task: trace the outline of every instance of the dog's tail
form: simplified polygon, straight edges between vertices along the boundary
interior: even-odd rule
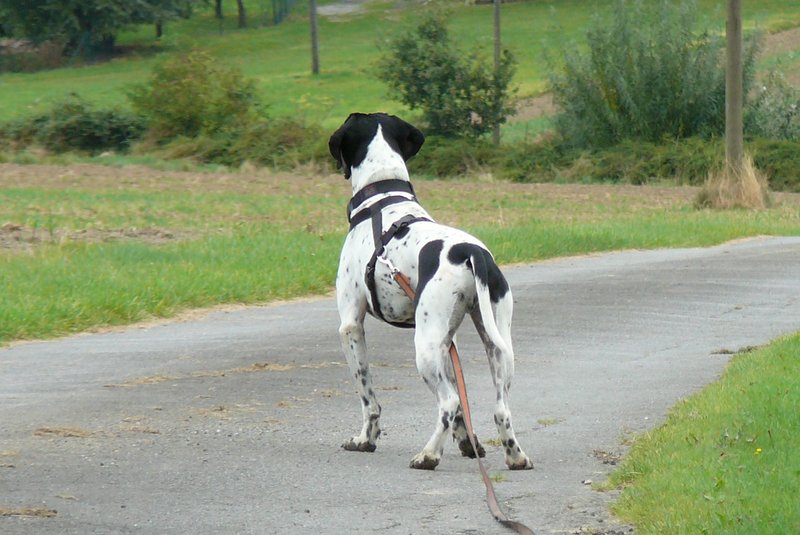
[[[498,327],[494,312],[492,302],[499,303],[510,291],[508,284],[490,253],[486,249],[474,244],[462,244],[453,247],[451,251],[452,258],[457,264],[460,256],[462,261],[467,263],[474,276],[479,311],[486,335],[495,347],[508,355],[512,354],[510,343],[501,333]]]

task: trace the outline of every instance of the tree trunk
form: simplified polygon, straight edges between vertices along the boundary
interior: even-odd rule
[[[318,40],[317,17],[317,9],[316,0],[310,0],[309,5],[309,9],[311,37],[312,67],[312,75],[319,75],[319,53]]]
[[[743,152],[743,107],[742,34],[741,0],[728,0],[728,11],[726,29],[727,55],[726,84],[726,164],[729,170],[738,172],[742,168]]]
[[[500,14],[500,6],[501,0],[494,0],[494,63],[495,77],[500,69],[501,45],[501,36],[500,25],[501,21]],[[496,146],[500,144],[500,125],[499,122],[494,125],[492,134],[493,142]]]
[[[220,19],[224,18],[223,17],[222,6],[222,0],[215,0],[215,18]]]
[[[155,24],[155,30],[156,38],[159,39],[162,37],[163,33],[163,22],[158,20]]]
[[[247,27],[247,17],[246,10],[244,5],[243,0],[237,0],[238,16],[238,27],[243,28]]]

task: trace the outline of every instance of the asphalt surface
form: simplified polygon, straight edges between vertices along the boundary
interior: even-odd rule
[[[345,452],[339,445],[360,428],[360,406],[339,348],[337,313],[331,297],[279,305],[213,312],[200,319],[0,348],[0,514],[27,512],[32,516],[0,516],[0,533],[140,533],[144,534],[189,533],[396,533],[401,534],[506,533],[489,515],[475,461],[460,457],[455,444],[450,444],[437,471],[414,471],[406,466],[429,437],[436,415],[433,397],[415,373],[411,333],[369,321],[367,330],[376,387],[383,409],[383,434],[374,453]],[[718,377],[733,350],[759,344],[800,329],[800,238],[757,239],[705,249],[634,251],[565,259],[505,269],[516,298],[514,332],[517,368],[511,398],[517,437],[536,465],[532,472],[506,471],[499,446],[487,445],[487,461],[499,498],[511,517],[523,521],[539,533],[627,533],[606,512],[614,493],[599,493],[583,482],[603,480],[624,449],[625,438],[661,423],[670,406]],[[495,437],[492,420],[493,390],[484,356],[470,324],[458,332],[476,430],[482,441]]]

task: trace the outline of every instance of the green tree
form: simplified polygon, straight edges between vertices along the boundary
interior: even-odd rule
[[[510,51],[503,50],[497,70],[476,52],[467,53],[458,49],[450,40],[444,19],[441,15],[429,15],[414,29],[389,41],[387,53],[382,57],[379,66],[379,77],[387,84],[392,95],[412,109],[420,109],[430,133],[448,137],[477,137],[491,131],[496,124],[502,124],[511,111],[509,85],[515,71],[516,63]]]
[[[194,5],[205,4],[205,0],[50,0],[36,2],[25,0],[0,0],[0,13],[4,13],[8,20],[4,23],[15,35],[37,41],[58,40],[65,42],[67,53],[87,55],[99,51],[108,51],[113,48],[116,36],[121,29],[131,24],[150,23],[154,24],[178,18],[189,18]]]

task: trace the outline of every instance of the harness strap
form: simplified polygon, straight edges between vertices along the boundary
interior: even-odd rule
[[[371,218],[375,220],[375,216],[380,216],[382,209],[390,205],[402,202],[414,202],[413,200],[402,196],[389,196],[380,200],[373,205],[358,212],[349,219],[350,223],[349,230],[351,230],[364,221]],[[376,234],[380,235],[380,231]]]
[[[370,293],[372,304],[373,313],[378,319],[395,326],[403,328],[412,328],[416,325],[412,323],[392,322],[387,320],[382,313],[377,292],[377,286],[375,282],[375,269],[378,258],[383,255],[386,245],[399,233],[404,232],[407,227],[414,223],[422,221],[430,221],[430,218],[407,215],[392,224],[384,233],[380,234],[381,224],[380,211],[373,218],[373,235],[375,239],[375,249],[365,269],[365,283]]]
[[[348,217],[350,221],[353,211],[366,200],[371,197],[379,194],[400,192],[409,193],[416,199],[416,196],[412,185],[408,180],[398,179],[387,179],[367,185],[355,194],[350,200],[347,207]]]

